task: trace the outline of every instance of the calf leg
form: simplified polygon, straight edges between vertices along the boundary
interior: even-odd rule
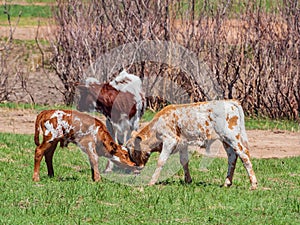
[[[255,190],[257,187],[257,181],[253,168],[252,164],[250,160],[250,155],[248,149],[243,146],[243,151],[238,151],[238,154],[243,163],[244,166],[248,174],[251,185],[251,190]],[[241,146],[240,144],[239,146]]]
[[[232,182],[235,169],[237,159],[237,155],[233,149],[227,143],[223,143],[225,149],[228,157],[228,169],[227,176],[225,181],[224,186],[228,187],[232,185]]]
[[[239,140],[239,141],[231,143],[230,145],[233,149],[236,154],[238,155],[242,162],[248,174],[251,185],[251,190],[255,190],[257,187],[257,180],[253,169],[252,164],[250,160],[250,155],[247,147]]]
[[[181,148],[179,152],[180,156],[180,162],[183,167],[184,170],[185,180],[186,183],[191,183],[192,181],[192,179],[190,175],[188,164],[189,163],[188,154],[187,145],[183,146],[181,146]]]
[[[98,156],[92,156],[92,158],[90,158],[90,162],[91,168],[93,182],[94,181],[96,182],[101,181],[100,172],[99,173],[98,162]]]
[[[32,180],[36,182],[40,180],[39,176],[40,168],[40,163],[46,151],[49,151],[47,150],[51,149],[52,145],[51,143],[43,142],[41,145],[37,146],[35,150],[34,163],[34,171]]]
[[[112,137],[115,141],[117,144],[118,142],[118,135],[116,129],[113,129],[113,126],[109,119],[106,120],[106,125],[109,132]],[[106,165],[106,169],[105,167],[104,173],[107,173],[112,172],[114,165],[112,161],[108,160]]]
[[[158,160],[157,164],[157,168],[155,170],[154,174],[153,174],[151,179],[149,183],[150,186],[155,184],[156,183],[158,179],[160,174],[163,167],[170,155],[170,153],[168,152],[161,152],[161,153]]]
[[[45,152],[45,156],[46,166],[47,164],[48,175],[49,177],[53,177],[54,176],[53,161],[53,156],[58,143],[59,142],[53,142],[50,148],[46,151]]]
[[[157,164],[157,167],[149,183],[149,185],[154,185],[157,181],[163,167],[169,157],[176,145],[176,140],[169,140],[165,142],[163,142],[163,146],[162,151],[160,154]]]
[[[94,155],[90,156],[90,161],[92,176],[93,181],[97,182],[100,181],[101,181],[100,172],[99,173],[98,162],[98,155],[96,154],[92,154]]]
[[[106,166],[105,171],[104,169],[104,173],[107,173],[112,172],[114,165],[114,163],[112,161],[108,160]]]
[[[92,177],[93,181],[97,181],[95,182],[101,181],[101,179],[98,164],[98,156],[96,152],[95,145],[95,143],[91,141],[89,142],[83,143],[82,142],[80,146],[81,146],[82,151],[84,151],[88,156],[91,168]]]

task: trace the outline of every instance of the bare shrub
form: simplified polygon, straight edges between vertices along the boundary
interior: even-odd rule
[[[21,11],[17,19],[15,23],[16,24],[12,24],[9,7],[4,3],[4,12],[7,16],[7,20],[10,32],[8,38],[0,41],[0,102],[7,101],[11,100],[11,96],[17,95],[16,90],[18,87],[23,89],[29,94],[30,94],[27,90],[27,80],[21,68],[19,67],[20,63],[19,59],[19,55],[11,56],[11,53],[15,47],[13,41],[13,35],[21,17]],[[30,95],[32,102],[34,98]],[[21,83],[21,87],[17,86]]]
[[[127,68],[129,72],[139,75],[144,82],[149,98],[148,103],[153,109],[164,105],[153,101],[161,102],[166,99],[154,97],[164,95],[153,88],[155,83],[164,80],[172,80],[186,91],[189,96],[183,101],[203,101],[218,98],[236,98],[241,101],[246,112],[250,115],[260,115],[275,118],[280,118],[284,117],[297,119],[300,108],[299,81],[299,52],[300,30],[299,19],[300,11],[298,1],[288,0],[275,2],[273,8],[262,4],[249,1],[242,2],[222,1],[218,4],[209,2],[170,0],[172,1],[155,1],[145,0],[131,1],[123,0],[82,2],[77,0],[59,1],[55,12],[55,19],[58,25],[56,32],[55,40],[51,40],[54,55],[52,63],[59,78],[63,81],[66,90],[65,101],[69,105],[74,101],[74,91],[73,83],[85,77],[87,70],[100,79],[107,80],[123,68]],[[154,61],[145,57],[151,50],[142,45],[149,40],[166,48],[166,52],[175,48],[179,52],[172,54],[163,55],[158,52],[151,52],[159,57]],[[132,44],[135,54],[128,53],[121,47],[125,45]],[[119,54],[106,55],[115,49],[119,50]],[[175,87],[171,92],[176,96],[176,91]],[[219,90],[211,90],[213,86]],[[173,42],[174,46],[166,45]]]

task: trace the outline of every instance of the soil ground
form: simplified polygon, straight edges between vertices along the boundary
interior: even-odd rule
[[[259,130],[248,130],[247,132],[249,140],[250,150],[251,156],[254,158],[282,158],[287,157],[300,156],[300,133],[298,132],[281,131]],[[37,112],[33,110],[18,110],[14,109],[0,108],[0,136],[1,132],[5,132],[21,134],[34,134],[34,122],[37,115]],[[219,146],[214,156],[222,157],[226,157],[225,151]],[[204,149],[197,149],[202,154],[206,153]],[[102,117],[101,120],[104,121],[104,117]]]

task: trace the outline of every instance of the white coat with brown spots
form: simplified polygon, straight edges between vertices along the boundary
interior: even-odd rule
[[[110,135],[105,126],[101,121],[87,114],[71,110],[44,110],[37,117],[35,125],[35,132],[34,141],[37,146],[35,151],[33,181],[39,181],[40,163],[44,155],[47,166],[49,176],[53,178],[54,174],[52,161],[54,152],[59,141],[61,147],[67,146],[69,142],[76,144],[81,150],[87,154],[90,162],[92,174],[92,179],[95,181],[101,181],[98,165],[98,157],[103,156],[110,159],[115,163],[122,167],[134,169],[135,163],[131,161],[127,150],[120,145],[116,144]],[[39,141],[39,134],[40,128],[42,130],[43,140],[41,144]]]
[[[156,151],[161,152],[157,163],[157,167],[151,179],[149,185],[155,184],[166,161],[170,155],[179,151],[180,157],[180,162],[183,167],[185,175],[185,182],[190,183],[192,180],[189,172],[188,163],[188,145],[196,145],[209,147],[211,143],[218,139],[222,142],[228,156],[228,171],[224,186],[231,186],[236,163],[238,157],[241,159],[248,174],[251,185],[251,189],[257,189],[257,181],[250,159],[247,135],[245,130],[243,109],[237,101],[233,100],[219,100],[221,101],[202,102],[190,104],[174,105],[170,105],[158,112],[150,123],[136,133],[133,133],[131,138],[126,145],[133,160],[142,168],[146,163],[151,153]]]

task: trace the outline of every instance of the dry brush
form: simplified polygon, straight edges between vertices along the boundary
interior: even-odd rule
[[[51,41],[54,55],[52,64],[57,74],[64,84],[66,89],[65,102],[70,105],[74,100],[75,90],[72,83],[83,79],[86,75],[87,71],[100,79],[105,80],[114,75],[124,68],[141,77],[149,96],[148,105],[155,109],[162,106],[166,94],[169,98],[177,99],[182,95],[177,89],[169,85],[168,81],[172,81],[187,93],[188,97],[180,101],[201,101],[219,98],[235,98],[240,100],[247,114],[267,116],[273,118],[285,118],[298,119],[300,107],[299,81],[300,47],[300,25],[299,20],[300,10],[298,1],[286,0],[273,2],[272,6],[264,5],[262,0],[255,4],[247,1],[243,2],[221,1],[218,5],[214,3],[194,1],[164,0],[160,1],[140,0],[130,1],[126,0],[100,1],[93,0],[88,3],[76,0],[72,0],[67,3],[59,0],[55,12],[55,19],[58,25],[55,38]],[[128,47],[129,43],[132,51],[128,51],[121,46]],[[159,46],[151,48],[153,43]]]

